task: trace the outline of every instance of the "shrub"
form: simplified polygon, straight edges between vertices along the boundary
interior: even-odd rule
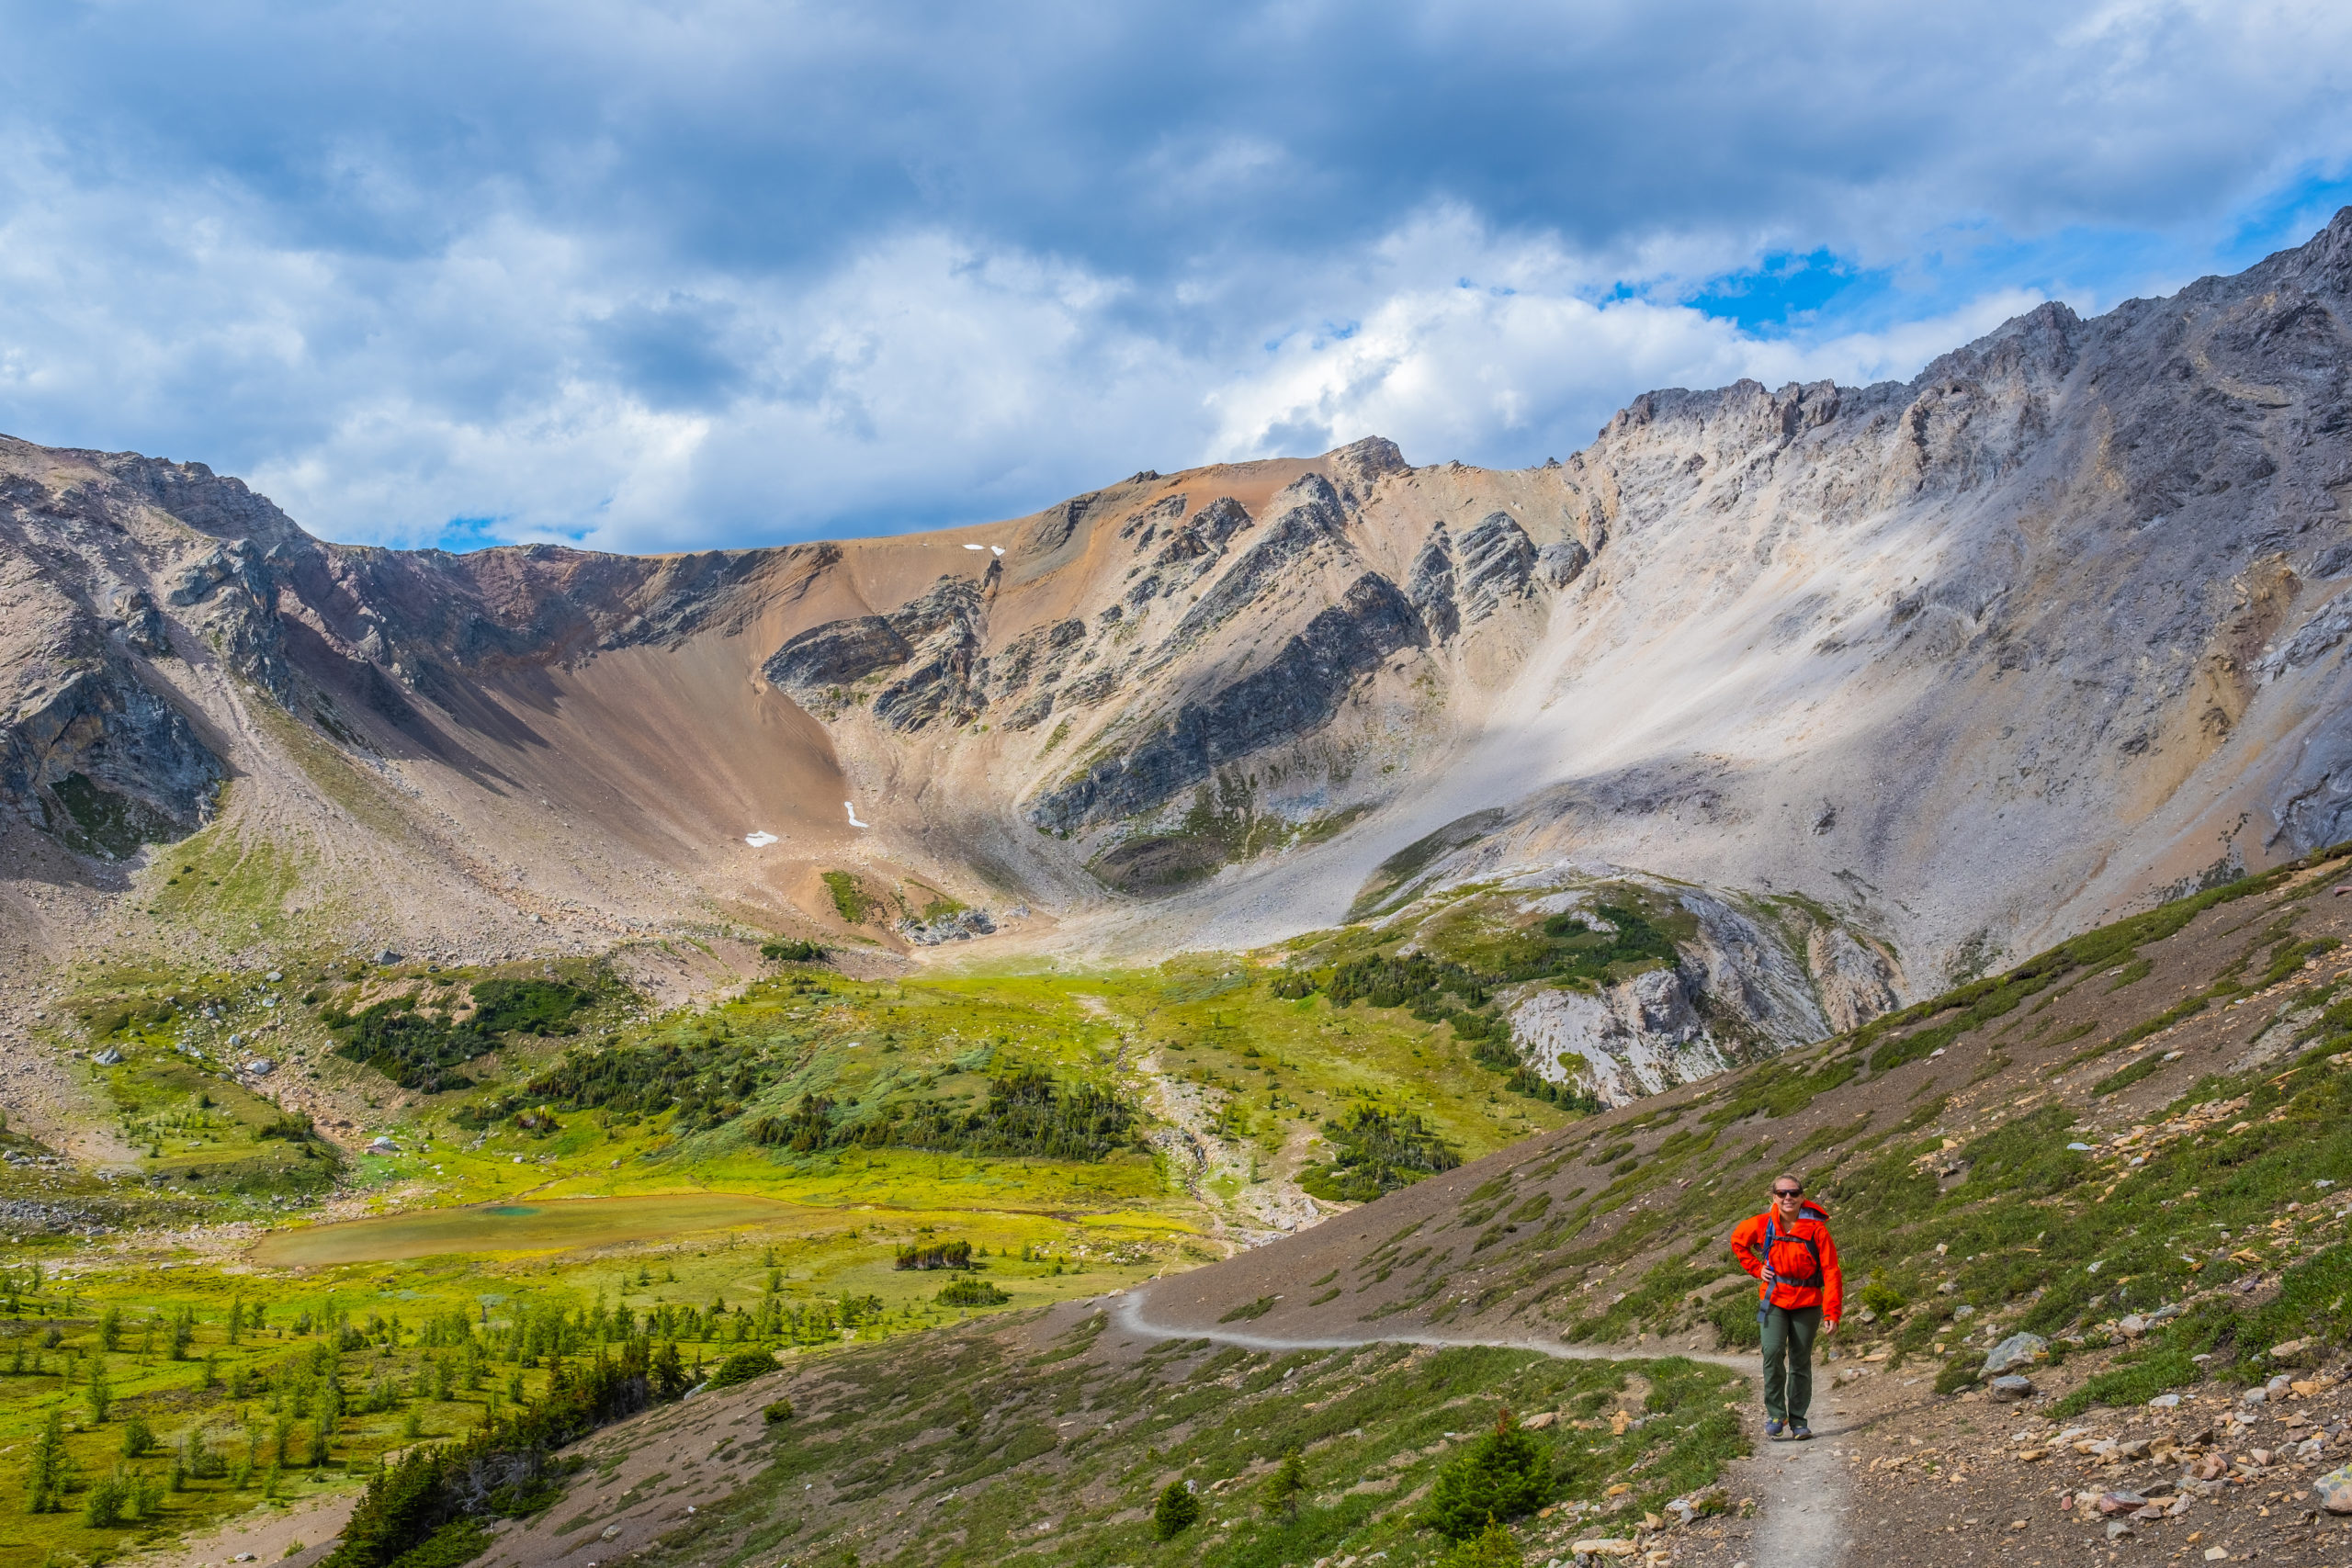
[[[760,950],[763,957],[772,962],[789,963],[822,963],[830,954],[829,950],[816,942],[804,940],[773,940],[763,943]]]
[[[778,1370],[779,1364],[771,1351],[756,1348],[747,1348],[728,1356],[709,1376],[708,1384],[713,1389],[730,1387]]]
[[[943,1306],[969,1308],[1002,1305],[1010,1302],[1010,1295],[988,1280],[973,1277],[954,1280],[939,1292],[935,1299]]]
[[[797,1412],[788,1399],[779,1399],[763,1407],[763,1419],[765,1424],[775,1425],[790,1420]]]
[[[1933,1387],[1939,1394],[1954,1394],[1975,1383],[1982,1375],[1984,1360],[1983,1354],[1966,1351],[1954,1354],[1938,1373]]]
[[[975,1267],[971,1244],[967,1241],[957,1241],[911,1244],[897,1247],[893,1269],[899,1270],[966,1269]]]
[[[1314,1196],[1334,1201],[1367,1201],[1435,1174],[1456,1168],[1462,1161],[1453,1148],[1416,1114],[1361,1107],[1345,1122],[1325,1122],[1323,1132],[1339,1148],[1330,1162],[1308,1168],[1300,1177],[1300,1185]]]
[[[594,1003],[590,992],[564,983],[536,980],[492,979],[473,984],[469,993],[476,1010],[472,1026],[492,1033],[521,1032],[542,1036],[574,1032],[571,1016]]]
[[[1710,1303],[1705,1310],[1706,1318],[1717,1330],[1725,1349],[1756,1349],[1760,1348],[1761,1327],[1757,1314],[1755,1295],[1744,1290],[1735,1290]]]
[[[486,1551],[492,1540],[488,1530],[478,1518],[462,1517],[441,1528],[419,1545],[395,1560],[390,1568],[457,1568]]]
[[[1505,1520],[1531,1513],[1546,1500],[1553,1482],[1544,1450],[1513,1422],[1509,1410],[1503,1410],[1493,1427],[1472,1449],[1441,1472],[1421,1521],[1454,1541],[1470,1540],[1494,1520]]]
[[[110,1528],[122,1523],[130,1489],[118,1474],[93,1481],[85,1495],[84,1519],[86,1526],[96,1529]]]
[[[1202,1506],[1181,1480],[1172,1482],[1159,1494],[1153,1511],[1151,1526],[1155,1539],[1167,1542],[1195,1525],[1201,1517]]]
[[[1293,1446],[1285,1453],[1280,1464],[1263,1484],[1264,1504],[1268,1514],[1295,1517],[1298,1507],[1298,1499],[1308,1488],[1302,1454],[1298,1447]]]
[[[1478,1536],[1459,1541],[1439,1562],[1437,1568],[1521,1568],[1523,1559],[1521,1544],[1511,1531],[1490,1517]]]
[[[1907,1299],[1897,1290],[1873,1277],[1863,1288],[1860,1294],[1860,1301],[1862,1307],[1883,1317],[1896,1312],[1907,1304]]]
[[[840,917],[847,923],[854,925],[863,923],[881,907],[879,901],[867,893],[854,874],[840,871],[829,871],[820,874]]]

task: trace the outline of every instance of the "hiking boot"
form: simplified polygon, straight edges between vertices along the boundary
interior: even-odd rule
[[[1779,1440],[1782,1438],[1784,1430],[1784,1423],[1778,1418],[1768,1419],[1766,1433],[1769,1439]]]
[[[1807,1423],[1800,1418],[1792,1421],[1790,1425],[1790,1437],[1796,1441],[1809,1440],[1815,1436]]]

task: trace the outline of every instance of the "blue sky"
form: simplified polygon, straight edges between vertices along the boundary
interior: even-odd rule
[[[624,549],[683,548],[902,529],[1015,514],[1126,473],[1392,435],[1413,460],[1523,465],[1575,451],[1623,400],[1650,386],[1897,377],[2044,297],[2092,312],[2297,243],[2352,196],[2352,11],[2341,6],[1986,0],[1965,7],[1788,4],[0,4],[0,431],[51,444],[145,450],[244,475],[322,536],[398,544],[559,538]]]

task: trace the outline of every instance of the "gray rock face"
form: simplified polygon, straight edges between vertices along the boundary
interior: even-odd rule
[[[1529,590],[1538,554],[1524,530],[1508,513],[1492,512],[1462,536],[1459,547],[1461,594],[1464,622],[1474,624],[1491,615],[1505,601],[1524,596]]]
[[[2008,1374],[1992,1378],[1987,1385],[1994,1399],[2007,1401],[2020,1401],[2030,1398],[2037,1391],[2036,1386],[2030,1378],[2016,1374]]]
[[[913,649],[886,616],[865,616],[827,623],[786,641],[762,667],[765,679],[799,699],[818,698],[830,687],[849,685],[876,672],[906,662]]]
[[[1373,435],[1336,450],[1330,457],[1332,468],[1340,486],[1350,498],[1362,502],[1382,479],[1391,475],[1409,473],[1411,469],[1395,442]]]
[[[1166,497],[1136,512],[1120,529],[1120,538],[1138,538],[1138,549],[1148,546],[1159,530],[1175,523],[1184,516],[1187,507],[1187,499],[1182,493]]]
[[[1219,496],[1204,508],[1192,524],[1203,540],[1213,549],[1221,551],[1235,535],[1252,526],[1254,520],[1239,502],[1229,496]]]
[[[1682,976],[1673,968],[1646,971],[1597,992],[1538,988],[1512,1007],[1513,1037],[1532,1064],[1548,1079],[1585,1083],[1607,1104],[1618,1104],[1726,1069],[1736,1060],[1706,1032]]]
[[[901,922],[898,930],[910,942],[918,946],[932,946],[993,934],[997,929],[990,916],[984,909],[967,908],[926,922],[910,919]]]
[[[956,724],[968,722],[986,703],[975,679],[984,624],[980,592],[967,578],[943,577],[930,592],[890,614],[891,625],[912,648],[902,674],[875,695],[874,711],[878,719],[896,730],[914,730],[940,719]]]
[[[1884,953],[1867,946],[1845,927],[1815,925],[1807,932],[1807,964],[1814,978],[1826,1021],[1831,1032],[1848,1032],[1892,1009],[1899,999],[1893,986],[1892,967]]]
[[[1413,560],[1407,584],[1407,593],[1421,616],[1432,640],[1442,642],[1453,637],[1460,630],[1461,621],[1456,597],[1455,578],[1450,540],[1442,525],[1438,525]]]
[[[2030,1365],[2048,1349],[2047,1338],[2022,1330],[1999,1342],[1987,1356],[1984,1370],[1987,1375],[2002,1375],[2016,1367]]]
[[[119,589],[109,599],[113,616],[110,625],[129,649],[153,659],[171,656],[173,649],[165,619],[150,594],[144,589]]]
[[[1336,491],[1321,475],[1309,473],[1277,494],[1272,504],[1281,509],[1258,539],[1225,572],[1181,620],[1168,640],[1168,653],[1189,647],[1238,615],[1276,578],[1320,547],[1338,544],[1346,523]]]
[[[1196,573],[1224,553],[1228,540],[1238,533],[1251,526],[1253,521],[1247,510],[1231,497],[1219,497],[1184,524],[1170,528],[1151,564],[1160,567],[1179,567],[1190,564]]]
[[[27,694],[16,711],[0,717],[0,799],[71,849],[105,859],[128,858],[142,844],[178,840],[209,819],[225,768],[182,714],[141,680],[127,658],[106,646],[91,624],[77,626],[80,663],[51,684]]]
[[[1270,663],[1201,701],[1190,703],[1124,755],[1100,762],[1043,795],[1028,812],[1031,822],[1059,831],[1140,812],[1207,778],[1218,765],[1314,729],[1331,718],[1359,677],[1398,649],[1425,642],[1427,634],[1411,604],[1389,579],[1366,572],[1349,588],[1339,604],[1317,615],[1304,630],[1286,641]]]
[[[943,576],[930,592],[885,615],[857,617],[827,623],[790,638],[762,666],[764,677],[807,706],[830,712],[844,688],[886,672],[898,672],[873,695],[876,716],[895,730],[914,730],[939,719],[966,723],[986,705],[979,680],[981,638],[984,626],[983,591],[966,578]]]
[[[1576,581],[1589,563],[1592,556],[1581,541],[1575,539],[1548,542],[1537,551],[1537,572],[1554,589],[1565,588]]]

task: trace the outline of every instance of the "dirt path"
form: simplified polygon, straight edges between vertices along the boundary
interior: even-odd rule
[[[1762,1441],[1760,1408],[1747,1417],[1756,1451],[1742,1479],[1758,1511],[1743,1542],[1736,1540],[1741,1568],[1837,1568],[1845,1561],[1848,1539],[1845,1517],[1852,1506],[1843,1459],[1849,1428],[1825,1368],[1816,1365],[1815,1440],[1803,1443]],[[1387,1343],[1443,1347],[1479,1347],[1530,1351],[1565,1359],[1652,1359],[1669,1354],[1755,1374],[1757,1357],[1652,1346],[1634,1348],[1568,1344],[1555,1340],[1420,1332],[1327,1337],[1281,1337],[1216,1328],[1184,1328],[1156,1325],[1144,1317],[1146,1286],[1120,1296],[1112,1313],[1121,1330],[1152,1339],[1203,1339],[1253,1350],[1337,1349]],[[1726,1564],[1735,1562],[1727,1551],[1717,1553]],[[1691,1562],[1691,1556],[1677,1551],[1677,1562]]]

